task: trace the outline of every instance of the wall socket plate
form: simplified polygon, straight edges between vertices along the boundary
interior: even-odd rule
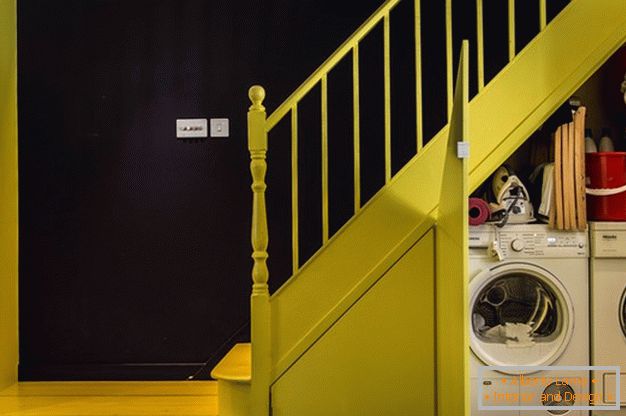
[[[208,136],[207,119],[176,119],[176,138],[207,138]]]
[[[210,121],[210,135],[212,138],[229,137],[229,118],[211,118]]]

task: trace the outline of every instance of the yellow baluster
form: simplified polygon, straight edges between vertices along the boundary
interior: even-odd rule
[[[420,0],[415,0],[414,3],[415,47],[415,70],[416,92],[416,126],[417,148],[417,153],[423,148],[423,135],[422,88],[421,43],[421,4]]]
[[[321,118],[322,122],[321,129],[322,134],[321,141],[322,152],[321,157],[322,167],[321,165],[322,173],[322,240],[325,245],[329,238],[329,208],[328,185],[328,117],[328,110],[327,106],[328,98],[328,86],[327,75],[324,75],[321,80]]]
[[[476,0],[476,15],[477,37],[477,63],[478,85],[478,90],[481,91],[484,87],[484,46],[483,23],[483,0]]]
[[[508,0],[508,22],[509,44],[509,61],[513,60],[514,56],[515,58],[516,50],[515,15],[515,0]]]
[[[546,0],[539,0],[539,6],[540,26],[540,30],[544,30],[546,26],[547,19],[546,14]]]
[[[354,129],[353,136],[354,166],[353,178],[354,184],[354,212],[357,213],[360,208],[361,203],[360,180],[360,89],[359,66],[359,45],[357,42],[353,49],[353,125]]]
[[[259,86],[252,86],[249,91],[249,97],[252,103],[248,113],[248,144],[251,160],[250,168],[252,176],[253,205],[252,216],[251,239],[253,251],[252,257],[254,261],[252,276],[253,283],[251,299],[251,321],[252,367],[251,396],[252,416],[265,416],[269,414],[269,393],[271,378],[270,308],[268,284],[269,272],[267,266],[268,253],[267,249],[269,239],[268,235],[265,196],[266,185],[265,180],[266,170],[267,134],[265,126],[266,114],[263,102],[265,95],[264,89]]]
[[[298,182],[299,178],[298,171],[298,106],[296,102],[291,111],[291,153],[292,197],[292,271],[294,275],[299,270],[299,209],[298,204],[299,200],[298,195]]]
[[[384,18],[383,22],[384,36],[384,115],[385,147],[385,183],[388,183],[391,179],[392,166],[391,165],[391,91],[390,40],[390,17],[388,13]]]

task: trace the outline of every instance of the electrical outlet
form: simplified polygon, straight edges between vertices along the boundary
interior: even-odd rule
[[[207,119],[176,119],[176,138],[208,138],[207,125]]]
[[[213,119],[210,119],[210,136],[215,138],[224,137],[229,137],[229,119],[225,118],[217,118]]]

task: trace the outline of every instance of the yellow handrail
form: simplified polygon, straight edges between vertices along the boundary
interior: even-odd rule
[[[388,0],[368,19],[310,76],[267,118],[266,125],[266,131],[269,131],[278,124],[289,111],[293,105],[298,102],[312,89],[320,82],[323,76],[327,74],[373,29],[401,0]]]

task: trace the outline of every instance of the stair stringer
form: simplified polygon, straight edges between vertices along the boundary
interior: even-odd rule
[[[279,379],[354,303],[389,267],[431,227],[433,215],[437,208],[441,178],[438,167],[442,166],[448,129],[447,125],[382,189],[317,253],[271,298],[272,354],[273,381]],[[626,2],[613,0],[574,0],[472,100],[469,106],[469,116],[472,121],[468,139],[471,145],[470,168],[470,190],[474,189],[483,181],[587,79],[626,39]]]

